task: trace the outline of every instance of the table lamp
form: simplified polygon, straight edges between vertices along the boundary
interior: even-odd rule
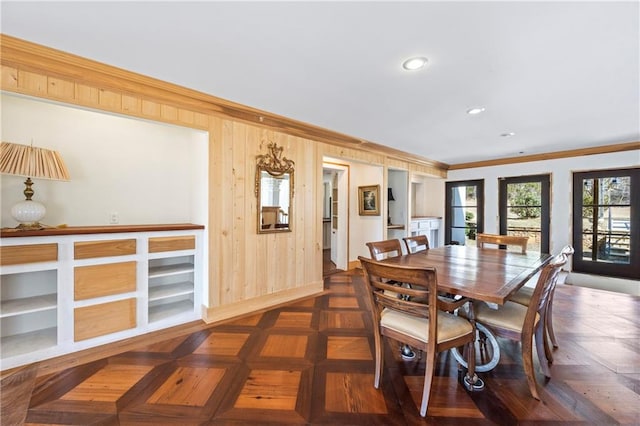
[[[392,221],[390,215],[390,209],[389,202],[391,201],[395,201],[395,199],[392,192],[392,188],[388,188],[388,200],[387,204],[388,208],[388,225],[392,225]]]
[[[6,142],[2,142],[0,146],[0,173],[5,174],[26,177],[24,194],[26,199],[15,204],[11,210],[11,215],[19,224],[18,229],[27,230],[42,229],[46,227],[38,222],[46,215],[46,209],[44,205],[32,199],[34,192],[32,188],[33,182],[31,178],[68,181],[70,179],[68,171],[59,153],[55,151],[36,147]]]

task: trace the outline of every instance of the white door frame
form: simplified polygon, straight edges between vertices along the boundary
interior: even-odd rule
[[[349,166],[345,164],[334,163],[326,159],[323,163],[323,170],[330,170],[337,173],[338,187],[338,227],[337,231],[331,228],[331,259],[336,265],[336,269],[348,270],[348,217],[349,195],[348,186],[349,188]]]

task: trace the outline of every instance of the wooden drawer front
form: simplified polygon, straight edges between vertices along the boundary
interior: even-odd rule
[[[136,254],[136,239],[127,239],[125,240],[91,241],[74,243],[74,259],[83,259],[114,256],[131,255]]]
[[[74,272],[74,300],[82,300],[134,291],[136,290],[136,261],[109,264],[75,267]]]
[[[0,265],[3,266],[21,264],[42,262],[53,261],[57,261],[58,257],[58,243],[51,243],[49,244],[38,244],[30,245],[10,246],[0,247]]]
[[[79,341],[120,331],[136,327],[136,298],[132,298],[123,300],[91,306],[78,308],[74,309],[74,340]]]
[[[169,251],[186,250],[195,249],[195,236],[179,236],[177,237],[161,237],[149,238],[149,252],[152,253]]]

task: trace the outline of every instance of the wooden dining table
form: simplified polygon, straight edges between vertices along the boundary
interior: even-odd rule
[[[520,288],[552,259],[552,255],[546,253],[534,252],[521,253],[491,248],[480,248],[469,246],[452,245],[429,249],[418,253],[388,258],[383,261],[387,263],[416,267],[434,267],[437,272],[438,287],[439,291],[463,296],[478,301],[482,301],[502,305]]]

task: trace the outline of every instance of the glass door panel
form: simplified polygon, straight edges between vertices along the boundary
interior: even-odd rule
[[[499,205],[500,215],[500,234],[505,235],[524,236],[528,237],[528,251],[534,251],[549,252],[550,190],[550,175],[537,175],[535,176],[525,176],[510,178],[501,178],[500,183]]]

